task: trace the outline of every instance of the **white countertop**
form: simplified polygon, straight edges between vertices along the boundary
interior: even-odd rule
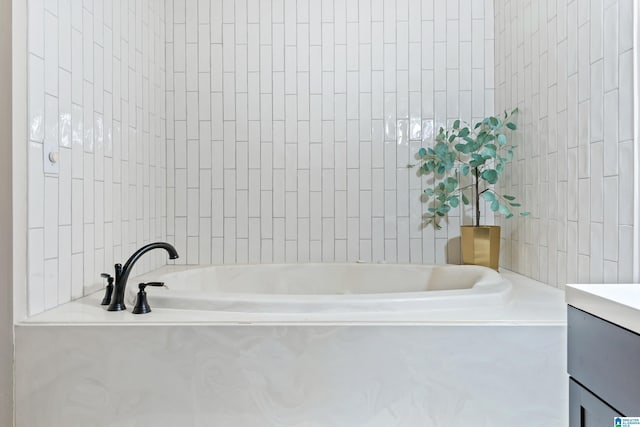
[[[505,270],[501,270],[502,276],[514,284],[510,301],[503,306],[478,307],[471,310],[451,309],[422,312],[348,313],[247,313],[212,311],[163,309],[159,308],[145,315],[134,315],[131,311],[109,312],[99,303],[102,298],[103,290],[18,322],[21,326],[48,325],[155,325],[178,324],[205,324],[236,325],[259,324],[263,325],[284,324],[317,325],[340,324],[371,325],[378,324],[418,325],[431,324],[469,325],[566,325],[566,306],[564,302],[564,292],[521,275]]]
[[[566,286],[566,302],[570,305],[640,334],[640,284],[572,284]]]

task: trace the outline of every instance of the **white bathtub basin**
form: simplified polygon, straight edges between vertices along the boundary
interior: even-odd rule
[[[138,281],[163,281],[167,288],[147,288],[148,297],[151,307],[181,309],[260,313],[309,313],[366,311],[375,312],[400,311],[421,311],[437,309],[456,309],[505,304],[509,297],[512,285],[492,269],[477,266],[370,264],[324,264],[255,265],[231,266],[201,266],[190,268],[178,267],[176,271],[140,276]],[[127,287],[127,303],[133,306],[137,290],[137,281],[132,280]]]

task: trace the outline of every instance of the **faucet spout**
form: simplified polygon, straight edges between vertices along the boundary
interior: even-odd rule
[[[111,303],[108,308],[108,311],[121,311],[126,309],[124,302],[124,296],[128,278],[133,267],[142,255],[154,249],[163,249],[167,251],[169,255],[169,259],[177,259],[179,256],[176,250],[171,244],[164,242],[154,242],[146,245],[134,252],[124,265],[118,264],[115,265],[115,280],[114,295]]]

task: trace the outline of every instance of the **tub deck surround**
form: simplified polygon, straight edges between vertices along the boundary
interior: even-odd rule
[[[243,312],[189,309],[161,308],[160,289],[153,288],[148,294],[148,300],[153,312],[142,315],[132,315],[133,301],[129,298],[127,312],[108,312],[100,304],[103,290],[21,321],[21,325],[129,325],[152,324],[199,324],[204,323],[241,324],[432,324],[475,325],[524,325],[529,324],[566,325],[566,308],[564,302],[564,292],[504,269],[499,276],[511,286],[497,291],[497,300],[485,305],[483,298],[473,299],[476,295],[441,299],[445,308],[435,308],[437,297],[428,309],[421,311],[400,311],[394,310],[376,311],[374,304],[371,311],[356,310],[352,312],[341,311],[311,312]],[[152,273],[130,279],[130,285],[160,277],[165,277],[186,272],[197,273],[198,268],[179,266],[165,266]],[[138,286],[130,286],[130,295],[135,295]],[[445,293],[458,291],[437,291]],[[375,298],[380,294],[372,294]]]
[[[17,367],[16,402],[17,427],[153,426],[324,427],[439,427],[453,425],[485,427],[525,425],[529,427],[566,427],[568,389],[564,349],[566,339],[564,326],[489,326],[423,325],[405,326],[375,325],[166,325],[121,327],[112,324],[100,326],[18,326],[16,332]]]
[[[501,276],[512,284],[508,299],[496,304],[402,312],[390,311],[246,313],[205,310],[179,310],[154,306],[154,289],[148,295],[153,312],[137,316],[128,311],[108,312],[100,304],[102,291],[30,318],[16,326],[16,427],[115,426],[168,426],[183,425],[196,426],[283,427],[293,426],[324,427],[365,426],[437,427],[447,425],[471,425],[481,427],[523,424],[532,427],[567,427],[568,383],[566,375],[566,311],[563,292],[506,271]],[[184,268],[166,267],[151,275],[184,274]]]

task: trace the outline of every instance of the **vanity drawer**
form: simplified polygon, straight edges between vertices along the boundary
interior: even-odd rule
[[[568,312],[568,368],[569,374],[601,399],[626,416],[640,416],[640,335],[580,310],[569,305]]]

